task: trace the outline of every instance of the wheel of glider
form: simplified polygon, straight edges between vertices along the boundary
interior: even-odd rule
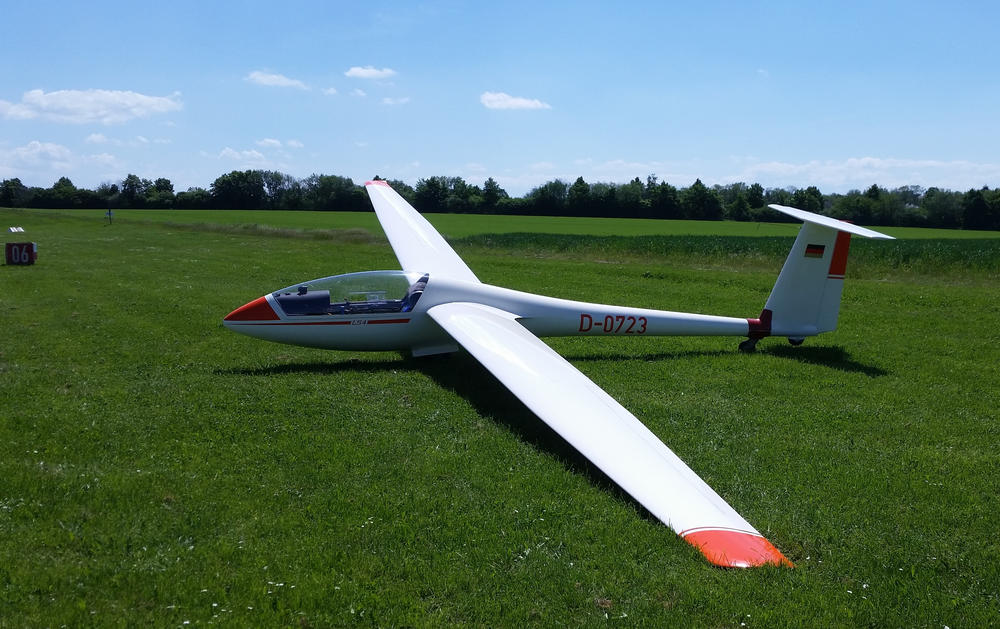
[[[793,338],[789,337],[788,342],[793,346],[797,347],[803,344],[803,343],[805,339],[803,338]]]
[[[747,353],[751,353],[755,351],[755,347],[758,339],[747,339],[741,342],[740,341],[738,348],[740,352]]]

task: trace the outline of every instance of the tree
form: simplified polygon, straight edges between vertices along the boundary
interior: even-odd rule
[[[822,194],[816,186],[811,186],[805,189],[797,189],[792,196],[792,206],[809,212],[820,214],[824,208],[824,199]]]
[[[175,198],[175,207],[179,209],[206,209],[210,207],[212,203],[212,198],[210,193],[206,189],[198,187],[191,187],[186,191],[178,193]]]
[[[747,189],[746,196],[747,201],[751,209],[757,209],[765,206],[765,192],[763,187],[758,183],[754,183]]]
[[[630,182],[626,184],[618,186],[617,194],[618,204],[618,208],[609,208],[610,214],[606,215],[633,218],[648,217],[650,205],[649,201],[644,198],[645,194],[645,189],[643,184],[637,176]]]
[[[569,188],[567,194],[567,203],[571,215],[584,217],[591,215],[592,209],[591,187],[585,181],[581,175]]]
[[[751,207],[745,195],[741,192],[740,192],[733,203],[727,208],[727,218],[736,221],[748,221],[751,217]]]
[[[681,203],[678,189],[666,182],[661,182],[654,187],[649,189],[651,217],[659,219],[678,219],[683,218],[683,209]]]
[[[168,178],[158,178],[147,188],[144,199],[145,206],[152,208],[167,209],[173,207],[175,201],[175,197],[173,185]]]
[[[566,215],[566,202],[569,186],[564,181],[557,179],[546,183],[531,190],[525,198],[531,201],[532,213],[547,216]]]
[[[131,208],[143,207],[147,191],[153,184],[149,179],[142,179],[133,174],[129,174],[119,184],[121,199],[124,207]]]
[[[349,178],[331,175],[318,175],[314,174],[301,181],[305,191],[305,209],[320,210],[347,211],[364,211],[370,208],[364,188],[356,184]]]
[[[20,207],[26,188],[18,178],[11,178],[3,181],[0,185],[0,207]]]
[[[264,209],[267,205],[267,198],[262,171],[256,170],[248,170],[246,171],[235,171],[217,178],[213,183],[210,190],[213,205],[218,208],[225,209]]]
[[[927,226],[939,228],[957,229],[962,227],[963,209],[962,201],[963,194],[933,187],[926,190],[921,199],[920,204],[925,213]]]
[[[724,213],[722,203],[715,191],[707,188],[698,178],[695,183],[681,193],[681,202],[686,218],[697,220],[722,220]]]
[[[491,176],[484,183],[482,196],[484,205],[488,213],[493,213],[501,200],[510,198],[509,196]]]
[[[448,198],[450,193],[446,177],[437,176],[418,180],[414,194],[415,206],[420,212],[427,213],[442,213],[446,212]]]
[[[985,186],[980,190],[972,189],[965,193],[963,200],[963,229],[978,230],[1000,230],[1000,195]]]

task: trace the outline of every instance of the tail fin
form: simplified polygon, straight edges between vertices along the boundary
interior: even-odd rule
[[[770,319],[770,335],[799,339],[836,329],[851,234],[880,239],[892,239],[892,237],[875,231],[798,209],[770,204],[771,208],[799,219],[804,222],[765,306],[757,326],[751,325],[751,338],[765,336],[760,328],[754,332],[754,327],[763,328],[765,320]]]

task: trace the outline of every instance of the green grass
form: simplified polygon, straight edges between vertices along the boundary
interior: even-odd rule
[[[1000,544],[996,539],[1000,341],[998,279],[975,265],[953,265],[941,271],[919,258],[907,266],[884,265],[859,279],[849,269],[839,330],[796,348],[769,338],[755,355],[738,354],[735,338],[553,339],[551,345],[633,412],[797,564],[797,569],[719,570],[611,485],[466,355],[434,360],[406,360],[397,355],[317,351],[266,343],[226,332],[220,320],[229,310],[276,287],[335,273],[398,266],[387,244],[259,230],[196,229],[135,221],[107,222],[42,213],[0,211],[3,222],[25,226],[24,239],[39,242],[38,265],[0,270],[0,626],[236,626],[437,626],[932,627],[982,627],[1000,622]],[[610,251],[559,250],[559,245],[459,242],[460,251],[483,281],[562,297],[736,316],[758,313],[781,265],[767,247],[739,254],[645,250],[634,240]]]
[[[576,235],[613,236],[795,236],[799,223],[746,223],[726,221],[708,221],[558,217],[427,214],[427,218],[441,233],[453,239],[482,234],[503,234],[517,232]],[[179,223],[209,223],[223,225],[263,225],[282,228],[313,229],[337,229],[360,228],[375,233],[382,233],[374,212],[338,212],[195,210],[116,210],[114,220],[136,220]],[[969,239],[1000,238],[1000,232],[910,228],[878,228],[878,230],[898,238],[913,239]],[[60,210],[71,215],[104,218],[104,210]]]

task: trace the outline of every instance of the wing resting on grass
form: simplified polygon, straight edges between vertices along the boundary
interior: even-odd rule
[[[381,225],[404,271],[421,273],[475,282],[480,282],[471,270],[430,223],[417,212],[396,192],[386,182],[377,180],[366,183],[366,187]]]
[[[729,567],[748,567],[766,564],[791,565],[785,557],[698,476],[633,415],[553,350],[518,323],[516,315],[492,307],[474,303],[448,303],[431,307],[428,314],[493,374],[531,410],[647,509],[687,541],[694,545],[714,564]]]

